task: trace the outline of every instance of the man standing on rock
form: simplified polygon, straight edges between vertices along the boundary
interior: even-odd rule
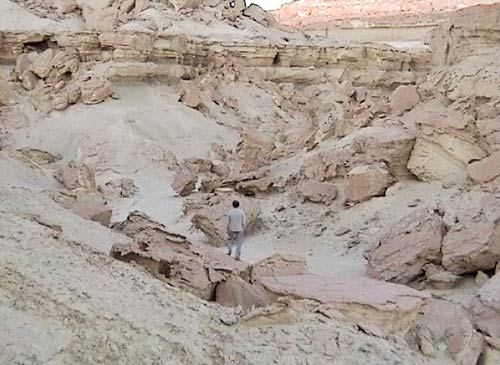
[[[232,256],[231,255],[234,248],[236,247],[235,257],[239,262],[241,253],[241,249],[243,242],[244,234],[244,230],[246,223],[246,217],[244,211],[240,207],[240,203],[236,200],[231,203],[233,207],[230,211],[228,215],[228,223],[227,227],[228,241],[228,255]]]

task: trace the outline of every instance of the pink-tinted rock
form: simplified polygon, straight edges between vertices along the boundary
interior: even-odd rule
[[[500,176],[500,150],[492,154],[484,159],[480,161],[469,164],[467,168],[470,176],[474,182],[479,183],[485,183],[490,181],[499,176]]]
[[[332,183],[328,182],[322,182],[310,180],[301,183],[298,188],[298,194],[302,197],[304,201],[310,201],[316,203],[321,203],[329,205],[336,199],[337,195],[337,190],[336,186]]]
[[[147,269],[153,276],[170,284],[188,291],[204,299],[209,300],[214,298],[214,291],[217,284],[234,276],[249,278],[250,265],[233,259],[227,255],[210,247],[196,246],[189,242],[184,236],[166,231],[166,227],[154,221],[142,212],[131,212],[126,221],[114,224],[113,228],[133,238],[134,243],[126,245],[114,245],[112,252],[114,257],[126,262],[134,261]]]
[[[90,79],[92,80],[85,81],[80,84],[81,92],[81,100],[86,104],[91,105],[101,103],[113,94],[112,84],[108,80]]]
[[[393,93],[390,98],[391,107],[394,112],[398,114],[402,114],[405,112],[410,110],[417,105],[420,101],[420,96],[415,86],[410,86],[402,85],[397,88]]]
[[[442,265],[449,271],[456,274],[460,274],[482,270],[487,270],[494,269],[498,261],[500,261],[500,213],[496,210],[483,209],[478,207],[477,209],[471,209],[464,211],[458,212],[458,222],[451,226],[444,239],[442,251],[443,255]]]
[[[487,335],[495,339],[500,340],[500,274],[497,274],[492,278],[480,289],[478,294],[473,300],[469,309],[472,313],[474,322],[483,334]]]
[[[346,177],[346,188],[347,200],[353,202],[360,202],[371,198],[371,197],[383,195],[387,189],[394,181],[394,179],[386,167],[385,163],[379,163],[377,164],[360,166],[356,167],[349,172]]]
[[[441,261],[441,247],[445,230],[444,225],[440,216],[434,212],[422,208],[404,218],[393,227],[389,231],[381,240],[376,247],[367,253],[368,265],[368,274],[373,277],[378,279],[400,283],[408,283],[419,275],[423,273],[423,269],[426,264],[431,263],[439,264]]]
[[[184,169],[184,170],[177,174],[176,174],[172,183],[172,187],[175,192],[181,196],[186,196],[193,192],[195,188],[196,184],[198,180],[198,176],[192,171],[188,169]]]
[[[216,289],[215,298],[216,302],[226,307],[234,307],[241,306],[245,311],[249,311],[255,308],[263,307],[273,303],[273,297],[263,288],[260,285],[250,284],[242,279],[241,277],[234,276],[219,284]]]
[[[476,364],[483,350],[483,336],[475,330],[473,325],[466,310],[458,305],[442,300],[432,299],[428,299],[422,307],[419,314],[419,326],[420,330],[424,328],[428,330],[431,338],[428,339],[427,356],[436,356],[438,352],[444,352],[455,364]],[[443,343],[447,346],[442,351],[441,343]],[[421,336],[423,331],[419,331],[416,336]],[[418,340],[422,344],[422,338]]]
[[[258,280],[266,289],[278,296],[288,296],[301,299],[312,299],[323,304],[329,309],[340,312],[346,317],[355,322],[374,325],[385,331],[393,333],[406,333],[415,323],[419,309],[428,295],[402,285],[382,282],[366,278],[341,278],[321,276],[309,274],[295,276],[273,277],[263,277]]]

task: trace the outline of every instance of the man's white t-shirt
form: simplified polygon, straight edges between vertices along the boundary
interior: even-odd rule
[[[232,232],[243,232],[246,224],[246,218],[245,214],[243,210],[239,208],[235,208],[231,209],[228,216],[229,222],[229,231]]]

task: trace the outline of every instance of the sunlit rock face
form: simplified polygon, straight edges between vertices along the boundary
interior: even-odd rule
[[[494,0],[463,0],[459,1],[451,0],[424,0],[420,1],[404,0],[395,1],[387,0],[376,1],[372,0],[303,0],[285,4],[282,8],[276,12],[275,16],[280,23],[293,26],[301,26],[306,27],[315,24],[327,22],[339,19],[374,18],[389,16],[427,14],[445,12],[451,11],[480,4],[489,4],[499,2]]]

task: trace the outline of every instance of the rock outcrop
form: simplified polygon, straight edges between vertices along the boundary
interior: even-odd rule
[[[440,264],[442,256],[441,249],[445,232],[444,224],[440,216],[434,212],[421,208],[398,222],[375,247],[367,253],[368,263],[368,274],[374,278],[406,284],[423,273],[424,266],[430,263]]]
[[[272,297],[265,289],[258,285],[251,284],[236,276],[234,276],[225,281],[217,285],[215,296],[215,301],[220,304],[227,307],[236,307],[240,306],[247,312],[255,308],[264,307],[273,303],[274,301]]]
[[[444,238],[442,251],[443,257],[442,263],[444,268],[452,273],[459,274],[494,269],[498,261],[500,261],[500,210],[498,206],[490,210],[486,205],[483,207],[462,211],[457,213],[457,222],[449,228],[449,231]]]
[[[192,171],[188,169],[184,169],[176,174],[171,185],[173,190],[180,196],[187,196],[195,190],[196,184],[198,181],[198,176]]]
[[[68,192],[55,197],[57,201],[66,208],[83,218],[98,222],[105,226],[109,226],[111,222],[112,210],[108,207],[107,202],[102,194],[99,190],[96,184],[94,172],[85,164],[72,161],[66,166],[57,170],[55,176],[61,183]]]
[[[380,196],[384,194],[388,187],[390,187],[394,181],[394,179],[389,172],[384,163],[376,163],[378,164],[357,166],[348,173],[346,177],[346,190],[347,200],[351,202],[360,202],[376,196]]]
[[[337,195],[337,190],[336,186],[332,183],[328,182],[321,182],[312,180],[308,180],[301,183],[298,187],[298,193],[304,201],[309,201],[315,203],[322,203],[326,205],[330,205],[336,199]]]
[[[470,306],[470,310],[472,314],[475,325],[480,329],[483,334],[496,340],[500,340],[500,275],[497,274],[489,280],[487,284],[482,287],[477,295],[473,300]]]
[[[112,252],[113,257],[126,262],[135,262],[143,267],[155,277],[172,285],[183,289],[207,300],[214,298],[216,285],[235,276],[242,277],[248,280],[250,275],[250,265],[234,259],[209,247],[195,246],[187,240],[184,236],[168,232],[164,226],[153,221],[146,215],[140,212],[132,212],[125,221],[113,225],[114,229],[127,235],[134,239],[134,244],[114,246]]]
[[[329,310],[339,311],[347,318],[357,323],[379,326],[381,330],[393,333],[405,333],[414,325],[417,318],[418,312],[428,295],[401,285],[386,283],[364,278],[353,279],[328,277],[311,274],[305,274],[296,276],[274,277],[263,277],[258,280],[268,291],[280,296],[290,296],[294,298],[312,299],[324,305],[319,309],[328,313]]]
[[[259,278],[264,277],[298,276],[308,272],[305,257],[290,255],[276,254],[272,256],[260,261],[252,266],[251,277],[251,282],[256,282]]]
[[[416,333],[417,341],[422,352],[430,358],[437,358],[439,352],[443,352],[450,357],[450,360],[457,364],[476,364],[482,353],[484,344],[483,336],[475,330],[466,310],[458,305],[442,300],[430,299],[425,302],[420,311]],[[444,343],[444,347],[439,345]]]

